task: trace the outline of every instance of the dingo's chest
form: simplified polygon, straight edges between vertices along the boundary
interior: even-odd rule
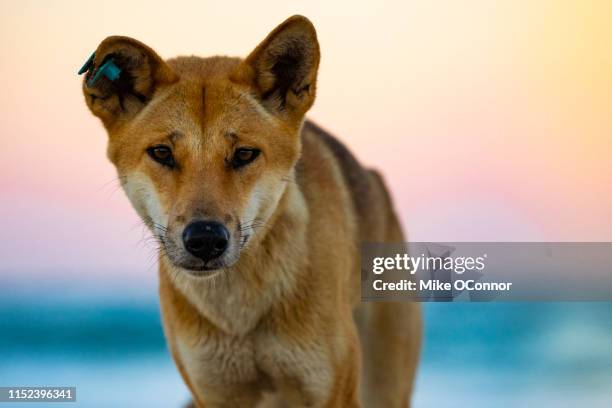
[[[241,385],[246,386],[255,385],[265,391],[281,390],[289,383],[300,382],[305,392],[301,397],[307,400],[327,394],[332,370],[331,363],[323,350],[312,344],[307,350],[301,346],[266,333],[256,333],[240,337],[224,335],[215,335],[190,343],[179,338],[177,344],[177,351],[190,379],[202,389]]]

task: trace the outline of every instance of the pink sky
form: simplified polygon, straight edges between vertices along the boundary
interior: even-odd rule
[[[106,133],[85,108],[76,71],[103,38],[113,34],[129,35],[144,41],[166,58],[181,54],[245,56],[275,25],[296,12],[308,16],[318,29],[322,52],[318,99],[309,116],[347,143],[363,162],[382,170],[392,187],[397,207],[412,240],[442,241],[459,240],[523,240],[576,241],[612,239],[612,147],[612,52],[611,3],[604,1],[473,1],[349,2],[310,1],[305,7],[285,1],[247,2],[238,8],[234,3],[173,1],[166,7],[152,7],[149,2],[1,2],[0,7],[0,74],[3,84],[0,96],[0,167],[2,232],[0,239],[1,272],[29,271],[79,273],[153,273],[152,248],[141,241],[143,231],[127,200],[114,181],[114,170],[105,157]]]

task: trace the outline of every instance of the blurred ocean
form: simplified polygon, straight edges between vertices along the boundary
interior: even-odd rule
[[[437,303],[424,305],[426,331],[425,342],[414,401],[416,407],[612,407],[612,305],[608,303],[500,304]],[[97,288],[73,286],[63,292],[58,284],[46,289],[27,288],[0,281],[0,386],[77,386],[77,403],[33,404],[37,407],[179,407],[189,399],[188,394],[167,352],[160,323],[156,291],[153,287],[134,291],[118,285]]]

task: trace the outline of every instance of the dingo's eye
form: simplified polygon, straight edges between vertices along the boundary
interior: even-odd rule
[[[159,163],[163,165],[171,168],[175,166],[175,161],[170,147],[163,145],[157,145],[149,148],[147,150],[148,155],[154,160]]]
[[[250,163],[254,161],[258,156],[261,150],[249,148],[238,148],[235,152],[231,162],[233,168],[238,168]]]

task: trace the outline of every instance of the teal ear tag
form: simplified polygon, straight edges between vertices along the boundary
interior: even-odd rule
[[[99,68],[95,72],[93,76],[87,81],[87,87],[93,87],[102,75],[109,79],[110,81],[114,81],[119,78],[121,73],[121,69],[114,63],[112,58],[110,58]],[[95,55],[95,51],[85,63],[78,72],[79,76],[89,71],[93,67],[94,63]]]
[[[101,76],[103,75],[111,81],[114,81],[120,77],[121,70],[118,66],[114,64],[112,57],[106,61],[95,73],[92,78],[88,79],[87,86],[90,87],[94,86]]]
[[[81,75],[87,72],[92,67],[95,57],[95,51],[84,64],[78,72],[78,75]]]

